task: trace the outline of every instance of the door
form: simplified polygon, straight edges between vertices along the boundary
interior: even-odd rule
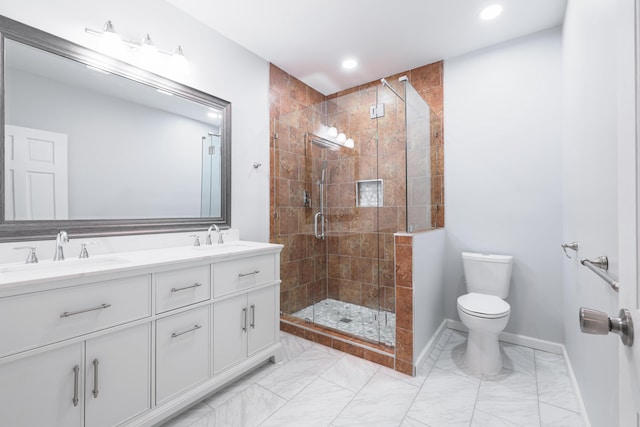
[[[87,341],[86,350],[85,399],[85,420],[87,426],[96,427],[102,426],[107,427],[118,425],[127,420],[150,409],[150,378],[151,374],[150,363],[150,324],[146,323],[141,325],[92,339]]]
[[[276,318],[276,286],[271,286],[256,291],[250,292],[248,296],[249,316],[249,325],[248,332],[249,336],[248,349],[249,356],[275,343],[276,341],[276,327],[277,323]]]
[[[619,276],[620,282],[619,307],[629,309],[635,328],[635,337],[632,347],[620,345],[619,383],[619,397],[620,403],[619,426],[640,426],[640,318],[638,262],[638,245],[640,241],[640,212],[638,205],[640,198],[640,187],[638,183],[640,178],[638,132],[640,132],[640,88],[636,86],[635,80],[639,71],[640,47],[637,42],[640,28],[640,15],[638,1],[618,2],[619,12],[619,51],[620,69],[618,77],[620,84],[618,97],[619,106],[618,110],[619,120],[618,139],[619,173],[618,205],[619,239]]]
[[[63,134],[22,127],[7,125],[5,129],[5,181],[6,185],[5,198],[5,219],[10,220],[54,220],[68,219],[68,198],[67,135]]]
[[[28,426],[73,427],[82,425],[83,386],[82,375],[82,344],[76,344],[0,365],[0,426]]]
[[[214,313],[213,328],[213,356],[214,374],[215,374],[236,363],[247,358],[248,311],[246,294],[242,294],[237,296],[215,303],[213,309]]]

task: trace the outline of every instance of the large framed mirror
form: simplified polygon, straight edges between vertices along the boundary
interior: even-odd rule
[[[230,226],[231,103],[159,76],[10,19],[0,16],[0,37],[2,81],[0,121],[4,130],[1,137],[2,173],[0,177],[0,241],[48,239],[64,228],[72,236],[99,236],[181,231],[201,229],[214,223],[221,227]]]

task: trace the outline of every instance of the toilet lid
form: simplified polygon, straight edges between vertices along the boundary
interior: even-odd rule
[[[469,293],[459,297],[457,301],[458,307],[469,315],[486,318],[499,318],[509,314],[510,310],[510,305],[505,301],[497,296],[475,293]]]

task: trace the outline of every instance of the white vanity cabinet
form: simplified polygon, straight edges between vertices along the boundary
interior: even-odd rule
[[[246,359],[258,351],[276,342],[277,330],[277,314],[273,309],[276,303],[275,299],[279,297],[275,286],[268,286],[261,289],[240,294],[214,303],[214,319],[213,350],[214,374],[218,373],[233,365]]]
[[[0,276],[0,426],[95,427],[130,426],[151,426],[159,424],[267,360],[279,360],[281,347],[277,337],[279,326],[279,245],[244,242],[227,253],[222,247],[208,252],[189,248],[130,253],[126,263],[101,268],[97,270],[51,277],[41,274],[19,281]]]
[[[0,365],[0,424],[8,426],[84,426],[109,427],[118,425],[150,409],[150,324],[144,324],[82,342],[37,354]]]

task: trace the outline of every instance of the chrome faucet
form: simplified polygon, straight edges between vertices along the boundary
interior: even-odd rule
[[[68,236],[66,231],[61,231],[57,234],[56,241],[56,246],[53,261],[61,261],[65,259],[64,257],[63,248],[63,244],[68,242],[69,240]]]
[[[219,228],[216,224],[212,224],[208,229],[207,233],[207,237],[205,243],[207,245],[211,245],[212,243],[211,235],[212,229],[215,229],[216,233],[218,233],[218,242],[216,243],[220,244],[224,243],[222,234]]]

